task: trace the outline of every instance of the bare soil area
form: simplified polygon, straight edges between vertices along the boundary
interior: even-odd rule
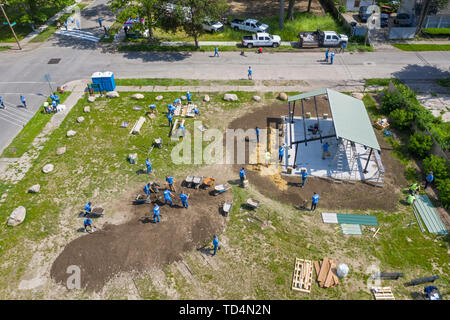
[[[177,193],[174,199],[174,208],[164,204],[163,198],[158,199],[152,194],[152,201],[161,205],[161,222],[154,225],[152,217],[153,204],[132,205],[137,193],[142,193],[142,190],[136,190],[129,195],[128,211],[131,217],[126,223],[118,225],[110,224],[105,224],[102,229],[78,238],[68,244],[54,262],[51,269],[51,277],[57,282],[65,285],[70,274],[66,273],[67,269],[70,265],[80,266],[81,272],[81,286],[90,291],[98,291],[116,274],[123,272],[142,271],[147,270],[152,267],[159,267],[172,262],[180,260],[182,252],[192,250],[206,241],[212,241],[212,236],[222,231],[225,225],[226,218],[221,215],[219,210],[221,202],[232,199],[230,193],[214,196],[210,195],[210,190],[197,189],[185,189],[189,195],[189,209],[183,209]],[[177,192],[182,187],[178,183]]]
[[[273,16],[279,14],[279,0],[227,0],[229,7],[229,14],[239,16],[248,16],[249,18],[256,17],[262,17]],[[311,13],[318,15],[324,15],[325,13],[319,1],[313,0],[311,3]],[[302,12],[307,11],[308,1],[299,1],[297,0],[294,7],[294,12]],[[285,12],[287,12],[289,1],[287,0],[285,2]]]
[[[375,130],[381,149],[381,158],[386,170],[384,187],[380,188],[360,182],[353,184],[339,184],[319,178],[308,178],[305,188],[300,188],[300,177],[281,176],[288,188],[280,188],[281,183],[277,183],[269,176],[263,176],[254,171],[246,170],[250,184],[254,186],[265,196],[278,201],[300,206],[305,198],[310,203],[313,192],[317,192],[321,197],[319,207],[337,210],[342,209],[379,210],[394,211],[399,200],[399,191],[407,185],[402,164],[398,161],[392,153],[392,149],[379,134],[377,130]],[[262,107],[235,120],[230,125],[231,129],[246,129],[258,127],[263,128],[271,126],[278,127],[280,122],[280,116],[287,115],[288,111],[287,103],[279,103]],[[331,114],[327,101],[322,97],[317,97],[318,114],[326,113]],[[313,99],[304,103],[305,112],[310,112],[314,117],[315,113]],[[301,106],[297,104],[294,116],[301,116]],[[242,165],[235,165],[236,176]],[[248,161],[248,153],[245,160]]]

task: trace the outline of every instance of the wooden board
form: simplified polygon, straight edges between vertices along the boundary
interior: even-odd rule
[[[296,258],[292,285],[292,289],[301,292],[310,293],[312,283],[313,271],[312,260],[307,260]]]
[[[325,257],[323,260],[319,274],[317,279],[319,283],[325,281],[330,267],[328,258]]]
[[[375,300],[395,300],[395,298],[392,292],[391,287],[379,287],[375,288],[372,288],[372,290]]]
[[[314,261],[314,265],[316,273],[316,276],[318,276],[320,271],[320,265],[318,261]]]

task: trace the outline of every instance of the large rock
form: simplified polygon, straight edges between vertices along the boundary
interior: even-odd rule
[[[6,223],[10,226],[16,226],[22,223],[24,220],[26,216],[26,210],[23,206],[19,206],[12,212],[8,219],[8,223]]]
[[[82,116],[81,116],[77,118],[77,122],[80,123],[81,123],[86,119]]]
[[[227,93],[226,95],[225,93],[223,99],[226,101],[237,101],[238,99],[237,95],[235,94],[231,94]]]
[[[90,107],[89,106],[85,106],[83,110],[85,113],[90,113]]]
[[[203,99],[203,101],[208,102],[210,101],[210,99],[209,95],[205,95]]]
[[[38,184],[31,186],[28,191],[30,193],[39,193],[40,189],[40,185]]]
[[[64,146],[65,147],[61,147],[57,149],[56,153],[57,155],[61,155],[65,153],[66,151],[66,147]]]
[[[132,98],[137,100],[144,99],[144,95],[139,93],[137,93],[133,95],[132,94]]]
[[[180,97],[182,101],[188,100],[187,99],[187,97],[186,96],[182,96]]]
[[[163,98],[164,97],[160,95],[155,98],[158,102],[159,101],[163,99]]]
[[[95,102],[96,98],[92,96],[88,97],[88,102]]]
[[[256,95],[251,98],[255,101],[260,101],[261,99],[261,97]]]
[[[283,92],[278,95],[278,99],[285,101],[289,98],[288,97],[286,93]]]
[[[364,94],[362,93],[354,92],[356,93],[352,93],[351,96],[358,99],[362,100],[364,98]]]
[[[106,96],[109,98],[118,98],[119,96],[118,92],[116,91],[110,91],[106,93]]]
[[[69,130],[66,135],[67,137],[71,137],[75,135],[76,135],[76,131],[70,130]]]
[[[52,164],[48,164],[44,166],[42,170],[43,170],[44,173],[49,173],[53,171],[54,169],[54,165]]]

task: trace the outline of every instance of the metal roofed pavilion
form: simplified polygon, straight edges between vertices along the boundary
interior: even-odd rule
[[[337,139],[338,138],[342,138],[368,147],[380,151],[380,147],[374,132],[363,101],[339,92],[326,88],[307,93],[292,96],[288,98],[289,106],[291,102],[293,102],[307,98],[325,94],[327,95]]]

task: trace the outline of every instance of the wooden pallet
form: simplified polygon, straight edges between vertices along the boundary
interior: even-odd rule
[[[376,288],[372,288],[371,290],[374,296],[375,300],[395,300],[395,298],[392,292],[391,287],[374,287]]]
[[[313,265],[311,260],[307,260],[296,258],[294,272],[292,285],[292,289],[301,292],[310,293],[311,289],[313,273]]]

